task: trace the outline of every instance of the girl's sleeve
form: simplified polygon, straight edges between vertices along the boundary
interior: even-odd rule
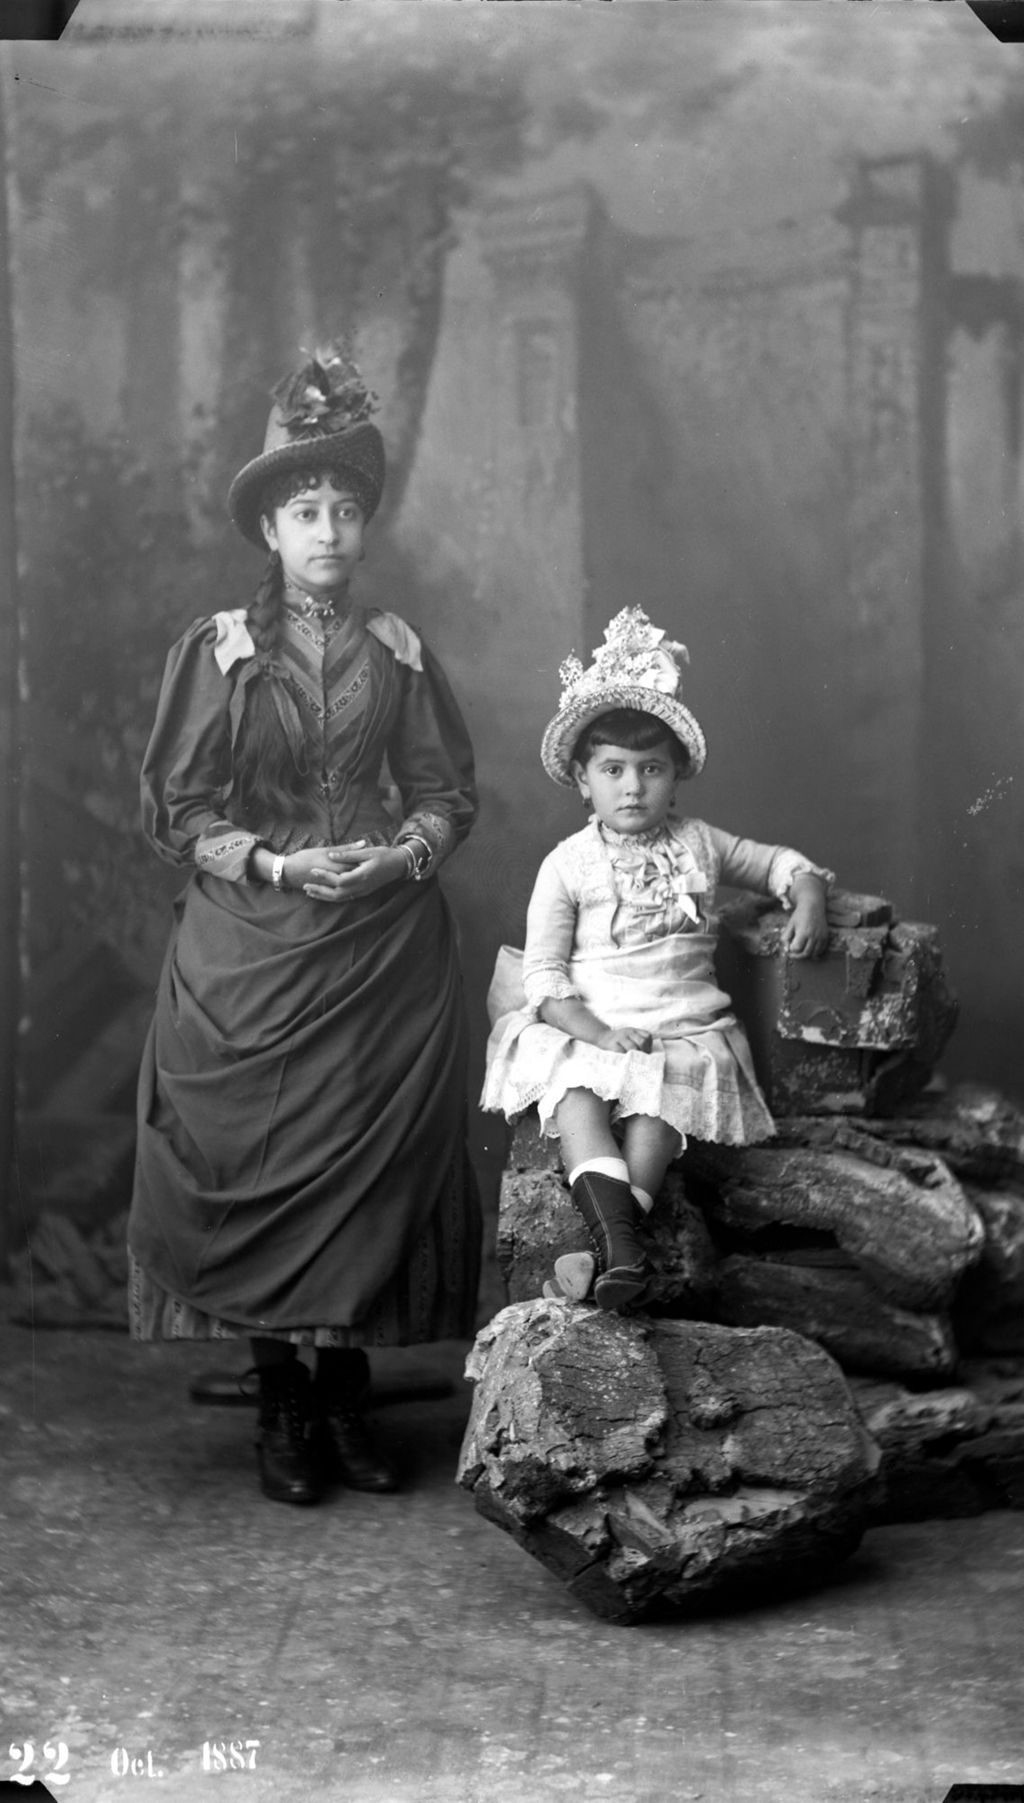
[[[402,661],[403,696],[398,719],[387,744],[388,766],[401,796],[404,817],[395,838],[418,838],[431,854],[425,869],[434,870],[469,833],[478,811],[473,750],[461,711],[441,666],[422,641],[418,644],[420,669]]]
[[[218,631],[214,621],[201,620],[194,623],[168,654],[153,729],[141,772],[142,831],[161,857],[180,868],[193,864],[217,876],[238,881],[247,881],[248,860],[258,837],[234,826],[223,814],[223,803],[231,778],[231,722],[232,678],[222,673],[213,656]]]
[[[792,907],[790,893],[793,881],[798,875],[809,873],[818,877],[828,890],[835,881],[834,873],[816,864],[797,850],[784,846],[768,845],[733,835],[714,827],[707,827],[719,866],[717,880],[731,886],[746,888],[775,896],[787,909]]]
[[[557,853],[550,853],[540,867],[528,908],[523,970],[523,983],[528,1006],[535,1011],[545,999],[561,1000],[576,997],[578,993],[569,976],[568,967],[574,943],[577,915],[577,903],[567,884],[558,862]]]

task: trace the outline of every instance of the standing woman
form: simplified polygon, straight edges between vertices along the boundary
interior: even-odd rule
[[[349,587],[385,480],[384,443],[370,416],[376,406],[345,346],[334,342],[276,388],[263,451],[234,478],[227,509],[244,537],[270,555],[250,605],[198,618],[171,650],[142,775],[143,828],[160,856],[193,873],[179,901],[140,1077],[137,1168],[129,1226],[131,1332],[139,1340],[250,1338],[259,1387],[258,1457],[261,1488],[272,1500],[313,1504],[332,1480],[366,1491],[395,1489],[398,1475],[371,1441],[360,1407],[370,1379],[366,1348],[472,1336],[479,1261],[480,1213],[466,1152],[466,1057],[460,979],[451,920],[435,874],[470,829],[476,813],[472,748],[445,675],[421,639],[398,615],[361,606]],[[299,1347],[316,1348],[312,1377]]]

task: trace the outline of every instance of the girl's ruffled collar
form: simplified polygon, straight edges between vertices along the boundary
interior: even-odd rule
[[[593,823],[600,839],[610,846],[626,849],[635,848],[649,848],[673,843],[675,835],[672,828],[679,824],[671,819],[645,832],[629,834],[620,833],[604,825],[595,818]]]

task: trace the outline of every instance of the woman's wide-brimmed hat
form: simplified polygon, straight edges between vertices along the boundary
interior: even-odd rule
[[[307,362],[276,385],[262,453],[245,465],[232,482],[227,499],[228,512],[241,533],[256,546],[267,548],[261,527],[262,499],[268,481],[291,470],[332,470],[348,479],[368,521],[379,505],[385,478],[386,464],[383,439],[369,417],[378,407],[377,397],[365,385],[345,341],[337,340],[307,356]]]
[[[688,753],[683,777],[693,777],[702,769],[706,759],[706,741],[700,725],[680,699],[683,668],[690,661],[685,645],[667,640],[664,631],[655,627],[640,607],[624,608],[605,628],[605,643],[594,651],[592,665],[585,669],[577,654],[571,654],[559,668],[562,691],[559,711],[545,730],[540,754],[546,771],[557,784],[571,788],[575,782],[570,765],[574,747],[583,729],[608,711],[624,708],[645,712],[663,721]]]

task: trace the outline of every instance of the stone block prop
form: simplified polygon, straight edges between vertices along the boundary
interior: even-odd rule
[[[476,1388],[457,1473],[479,1510],[563,1581],[571,1594],[605,1620],[630,1624],[666,1613],[690,1613],[716,1599],[751,1595],[821,1578],[856,1547],[867,1521],[880,1457],[837,1365],[822,1349],[785,1330],[763,1328],[747,1331],[706,1323],[617,1316],[561,1301],[535,1300],[506,1307],[478,1337],[466,1368]]]
[[[926,1086],[955,1024],[958,1004],[947,983],[936,929],[928,924],[898,921],[887,900],[838,889],[829,901],[830,947],[820,960],[795,960],[786,956],[781,939],[788,917],[776,904],[745,894],[721,908],[722,936],[717,957],[720,978],[746,1028],[759,1080],[775,1114],[801,1113],[888,1114]]]

